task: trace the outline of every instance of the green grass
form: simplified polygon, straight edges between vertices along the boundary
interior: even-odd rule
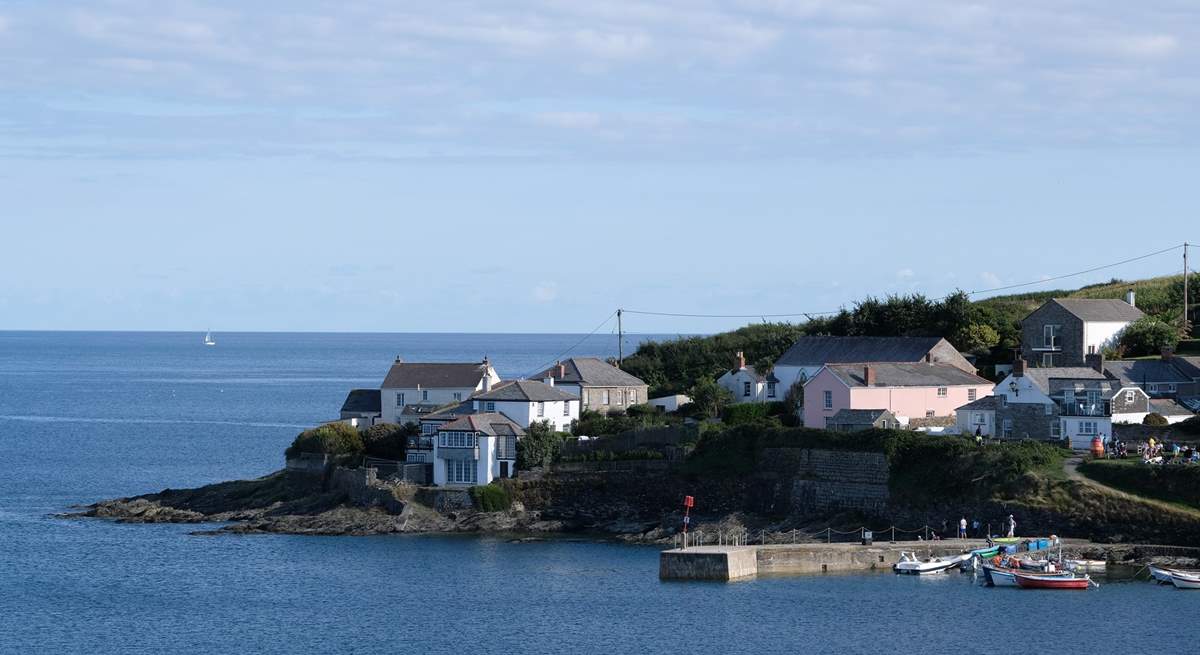
[[[1192,464],[1165,465],[1159,466],[1142,464],[1140,459],[1129,458],[1122,460],[1091,460],[1080,465],[1079,471],[1089,478],[1122,491],[1193,509],[1200,509],[1200,465]]]

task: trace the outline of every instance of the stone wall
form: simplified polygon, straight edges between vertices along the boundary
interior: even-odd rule
[[[404,510],[404,502],[397,498],[392,487],[378,482],[376,468],[355,468],[335,467],[330,475],[328,484],[330,490],[344,492],[352,503],[365,507],[380,507],[392,514],[398,514]]]
[[[1030,367],[1040,367],[1042,363],[1042,351],[1035,351],[1034,346],[1040,348],[1044,343],[1044,326],[1049,324],[1060,325],[1061,329],[1058,335],[1058,345],[1062,349],[1055,354],[1054,366],[1084,366],[1083,322],[1056,303],[1048,302],[1022,321],[1022,355]]]
[[[320,475],[324,474],[327,467],[332,460],[332,456],[325,454],[302,453],[285,459],[285,469],[291,472],[304,473]]]
[[[784,448],[764,450],[762,463],[765,469],[779,476],[778,500],[794,512],[804,514],[848,510],[854,510],[870,513],[883,513],[889,501],[889,467],[883,453]]]
[[[997,408],[996,415],[995,436],[1003,438],[1004,419],[1012,420],[1012,428],[1011,439],[1016,440],[1028,439],[1043,440],[1049,440],[1057,438],[1052,436],[1051,425],[1059,423],[1059,415],[1057,406],[1053,406],[1050,415],[1046,414],[1045,405],[1037,403],[1009,403],[1005,406]]]

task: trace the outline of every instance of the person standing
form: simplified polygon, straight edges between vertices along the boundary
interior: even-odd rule
[[[972,533],[976,539],[980,537],[980,523],[977,517],[972,520]]]
[[[960,518],[959,525],[958,536],[960,540],[965,540],[967,537],[967,521],[964,515],[963,517]]]
[[[1007,534],[1006,536],[1010,538],[1015,537],[1015,527],[1016,525],[1014,517],[1011,513],[1007,518]]]

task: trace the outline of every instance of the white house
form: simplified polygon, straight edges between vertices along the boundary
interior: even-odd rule
[[[481,362],[469,363],[409,363],[398,358],[391,367],[380,389],[381,422],[402,424],[419,422],[421,417],[445,405],[465,401],[478,391],[488,391],[501,380],[487,358]]]
[[[758,372],[754,366],[747,365],[744,353],[740,351],[735,356],[733,369],[727,371],[717,379],[717,384],[731,392],[734,403],[765,402],[771,402],[783,399],[783,390],[779,385],[779,381],[772,372],[765,375]]]
[[[500,412],[523,428],[527,428],[531,423],[546,421],[550,423],[553,430],[561,432],[569,431],[572,421],[578,419],[581,401],[576,395],[554,387],[552,377],[551,384],[530,380],[518,380],[500,383],[487,392],[477,394],[472,398],[476,412]]]
[[[516,441],[525,434],[521,427],[503,414],[491,412],[466,415],[439,427],[434,441],[433,458],[434,486],[468,486],[489,484],[494,479],[512,477],[516,470]]]

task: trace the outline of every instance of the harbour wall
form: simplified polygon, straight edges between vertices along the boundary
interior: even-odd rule
[[[903,542],[866,546],[859,544],[808,544],[741,546],[703,546],[663,551],[660,556],[660,580],[734,580],[763,575],[813,574],[878,570],[890,570],[905,551],[911,551],[922,557],[955,555],[986,545],[981,541],[950,542]]]

